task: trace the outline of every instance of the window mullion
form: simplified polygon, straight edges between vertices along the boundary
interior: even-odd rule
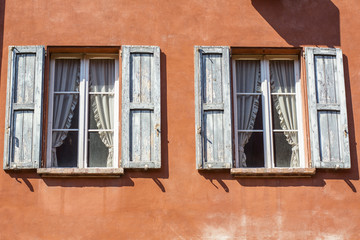
[[[263,109],[263,115],[265,119],[265,121],[263,121],[264,133],[264,140],[265,164],[265,168],[271,168],[274,166],[273,161],[273,150],[272,133],[272,129],[271,106],[271,102],[270,81],[269,64],[269,60],[265,59],[262,62],[261,67],[262,87],[264,108]]]
[[[83,168],[85,167],[84,162],[84,152],[85,140],[84,136],[85,122],[85,106],[86,78],[86,71],[85,60],[81,59],[80,77],[79,92],[79,125],[78,140],[79,144],[78,147],[78,166],[79,168]]]
[[[84,153],[83,157],[84,167],[88,167],[88,160],[87,162],[88,156],[87,157],[88,153],[88,123],[89,105],[88,107],[89,101],[89,76],[89,59],[87,55],[85,58],[85,90],[84,97],[85,101],[84,108],[84,132],[83,130],[84,147],[83,151]]]

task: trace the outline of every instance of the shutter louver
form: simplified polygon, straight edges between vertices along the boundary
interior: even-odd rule
[[[230,59],[228,47],[195,47],[195,106],[196,128],[196,149],[197,169],[230,169],[232,166],[232,136],[230,78],[230,68],[229,63]]]
[[[161,86],[160,79],[160,48],[152,46],[123,46],[122,49],[122,145],[122,166],[125,168],[161,168],[161,116],[160,93]]]
[[[41,159],[42,105],[44,67],[44,60],[45,52],[43,46],[11,46],[9,49],[9,57],[7,89],[7,100],[4,153],[4,169],[24,169],[39,168]]]
[[[308,93],[309,116],[310,126],[311,156],[313,167],[320,168],[351,168],[349,145],[345,89],[343,68],[342,51],[339,49],[317,48],[305,48],[307,73]]]

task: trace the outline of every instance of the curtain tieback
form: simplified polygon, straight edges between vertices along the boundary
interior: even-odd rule
[[[299,150],[299,148],[298,143],[296,146],[295,144],[292,148],[293,153],[294,152],[298,150]]]
[[[240,152],[244,152],[244,147],[243,146],[239,146],[238,151]]]
[[[239,147],[238,149],[240,157],[240,167],[247,167],[246,160],[246,156],[245,151],[243,146],[237,146]]]

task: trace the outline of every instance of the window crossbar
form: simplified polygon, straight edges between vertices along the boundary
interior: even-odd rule
[[[112,132],[115,130],[111,129],[88,129],[88,132]]]
[[[79,131],[79,129],[52,129],[53,132],[64,132],[75,131]]]
[[[247,96],[247,95],[251,96],[256,95],[262,95],[262,93],[236,93],[236,95],[240,96],[238,95],[242,96],[241,95]]]
[[[263,132],[263,130],[237,130],[237,132]]]
[[[116,93],[112,92],[89,92],[90,95],[113,95]]]
[[[54,94],[79,94],[79,92],[77,91],[55,91]]]
[[[278,129],[274,129],[273,132],[298,132],[298,130],[286,130],[280,129],[282,130]]]
[[[271,93],[271,95],[288,96],[296,96],[296,93]]]

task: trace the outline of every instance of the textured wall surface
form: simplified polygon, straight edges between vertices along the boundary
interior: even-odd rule
[[[357,124],[360,120],[360,44],[360,3],[356,0],[302,0],[298,1],[286,0],[180,0],[176,1],[156,0],[0,0],[0,55],[1,59],[0,104],[0,157],[3,153],[8,45],[87,46],[155,45],[161,48],[162,105],[162,169],[157,171],[126,171],[125,175],[118,179],[43,179],[33,172],[5,172],[0,169],[0,239],[237,239],[360,239],[360,188],[357,137],[360,131]],[[289,179],[234,179],[228,171],[210,172],[196,171],[195,159],[194,45],[217,45],[251,47],[287,47],[313,45],[333,47],[337,46],[343,49],[352,165],[351,170],[335,171],[318,170],[314,177]]]

